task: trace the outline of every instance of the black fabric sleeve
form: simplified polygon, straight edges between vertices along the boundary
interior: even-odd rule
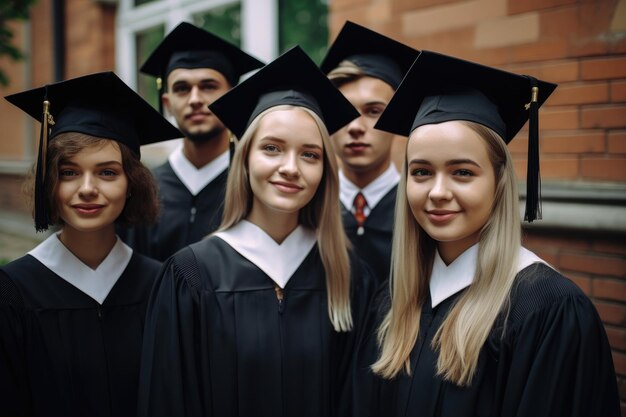
[[[210,395],[202,395],[209,388],[203,380],[202,358],[198,336],[201,331],[201,305],[199,292],[197,286],[199,282],[199,272],[196,260],[190,248],[184,248],[164,263],[150,298],[145,324],[139,385],[138,415],[143,417],[174,416],[211,416],[208,403]]]
[[[2,411],[2,415],[19,417],[32,415],[28,377],[25,358],[24,335],[24,308],[22,298],[16,285],[4,271],[0,270],[0,400]]]

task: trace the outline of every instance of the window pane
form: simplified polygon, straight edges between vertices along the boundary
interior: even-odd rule
[[[135,7],[152,2],[157,1],[159,0],[134,0],[134,3]]]
[[[328,24],[327,20],[328,10],[328,0],[279,0],[279,51],[281,53],[296,45],[300,45],[316,63],[320,63],[326,53],[328,40]]]
[[[241,46],[241,32],[240,28],[241,22],[241,7],[239,2],[234,4],[214,8],[209,11],[198,14],[193,17],[194,24],[226,40],[237,46]]]
[[[164,26],[162,25],[142,32],[136,33],[135,37],[136,45],[136,67],[138,72],[137,85],[137,89],[139,94],[154,107],[158,109],[159,98],[156,83],[156,78],[139,73],[139,69],[151,53],[153,52],[164,37]]]

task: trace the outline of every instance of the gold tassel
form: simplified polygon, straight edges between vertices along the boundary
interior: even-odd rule
[[[49,111],[50,102],[46,99],[43,103],[43,112],[42,143],[42,151],[43,157],[41,162],[42,164],[42,175],[45,179],[46,171],[47,147],[48,139],[50,131],[50,126],[53,126],[55,123],[53,117]]]

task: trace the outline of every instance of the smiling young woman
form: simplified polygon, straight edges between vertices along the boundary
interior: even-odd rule
[[[158,262],[135,253],[115,236],[115,223],[133,224],[154,221],[158,213],[156,188],[150,172],[139,160],[139,147],[142,143],[175,138],[179,132],[112,73],[99,73],[16,94],[7,99],[38,120],[43,121],[39,156],[29,195],[33,200],[35,224],[39,231],[54,225],[59,229],[26,255],[0,268],[0,381],[3,415],[19,416],[84,415],[111,416],[132,416],[136,414],[137,387],[144,316],[149,293],[160,266]]]
[[[526,218],[532,222],[540,213],[533,197],[538,193],[538,149],[535,112],[557,86],[552,84],[423,50],[381,117],[376,127],[409,136],[406,159],[398,194],[396,210],[390,287],[379,294],[357,351],[354,405],[358,416],[572,416],[618,416],[620,411],[615,376],[608,340],[593,304],[575,284],[522,246],[516,176],[507,145],[530,117],[529,161]]]
[[[140,416],[190,415],[199,416],[321,416],[348,415],[349,367],[357,333],[370,293],[370,274],[348,251],[339,209],[337,167],[329,134],[359,115],[300,48],[293,48],[209,106],[239,139],[228,177],[223,221],[217,232],[179,252],[166,262],[149,305],[140,380]]]

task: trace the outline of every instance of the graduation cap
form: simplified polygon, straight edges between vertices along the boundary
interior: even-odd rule
[[[530,222],[541,217],[540,202],[539,155],[538,134],[538,109],[556,88],[556,84],[538,80],[532,77],[512,73],[429,51],[422,51],[407,74],[375,126],[375,128],[406,136],[416,128],[423,125],[455,120],[472,121],[490,128],[502,137],[507,144],[511,141],[529,119],[529,137],[526,205],[524,219]]]
[[[380,79],[386,82],[395,90],[401,82],[402,78],[418,56],[418,51],[406,45],[355,23],[347,21],[328,51],[320,67],[323,72],[327,74],[337,67],[343,60],[348,60],[361,69],[365,75]]]
[[[49,224],[44,184],[46,169],[46,158],[48,142],[61,133],[70,132],[77,132],[100,138],[115,140],[126,145],[139,157],[141,145],[182,137],[179,131],[112,72],[101,72],[72,79],[6,96],[5,99],[41,123],[39,147],[36,171],[35,198],[35,226],[38,231],[46,230]]]
[[[255,117],[267,109],[276,106],[286,104],[304,107],[314,111],[324,122],[330,135],[360,115],[358,112],[318,68],[299,46],[295,46],[208,106],[211,110],[239,139]]]
[[[157,86],[159,93],[163,93],[167,77],[172,70],[179,68],[193,69],[208,68],[218,71],[227,79],[231,86],[237,85],[242,74],[264,66],[262,62],[244,52],[238,47],[210,33],[187,22],[181,23],[169,33],[147,59],[140,69],[142,73],[157,77]]]

